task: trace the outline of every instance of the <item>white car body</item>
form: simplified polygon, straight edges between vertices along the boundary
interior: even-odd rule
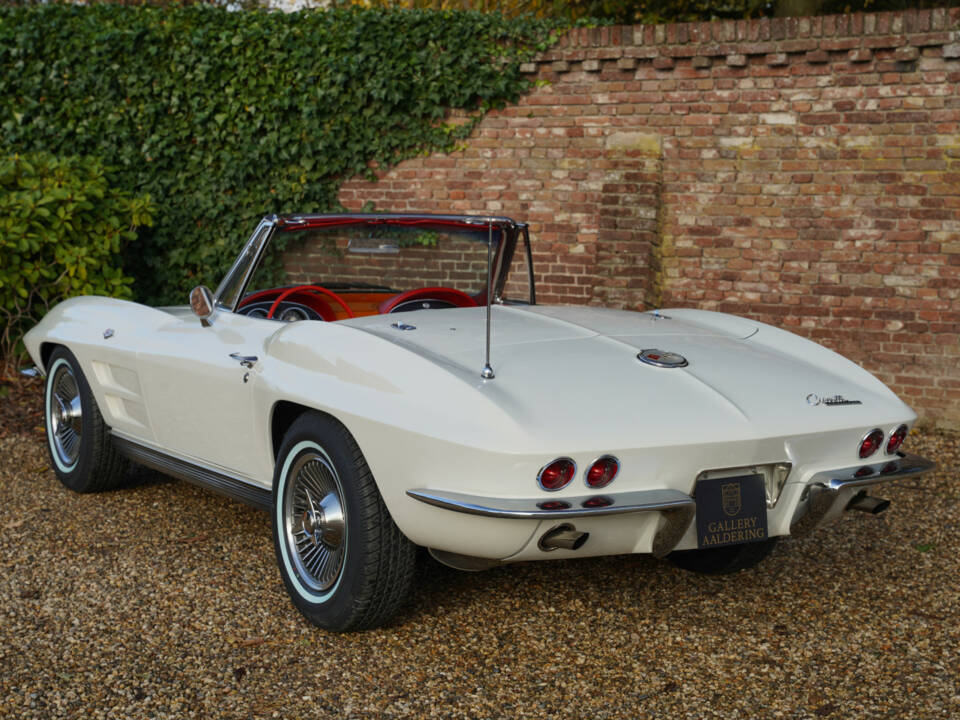
[[[866,460],[857,455],[863,438],[879,428],[886,442],[896,428],[913,425],[917,415],[869,372],[821,346],[772,326],[730,315],[685,309],[632,312],[596,308],[493,304],[491,309],[489,353],[496,377],[482,378],[487,320],[486,307],[378,314],[337,321],[280,323],[220,309],[203,325],[189,307],[155,308],[108,298],[84,297],[58,304],[25,338],[36,365],[45,369],[51,347],[66,346],[76,357],[117,445],[133,458],[269,508],[276,467],[278,414],[306,407],[335,417],[357,440],[391,516],[403,535],[451,565],[471,570],[502,562],[697,549],[694,493],[698,478],[780,470],[782,486],[767,477],[767,535],[775,538],[838,516],[866,485],[922,473],[931,463],[883,448]],[[551,493],[537,485],[538,472],[557,457],[574,460],[577,474],[566,487]],[[616,479],[600,491],[586,486],[583,475],[594,460],[607,454],[620,460]],[[576,548],[544,545],[545,536],[562,523],[586,537]],[[683,356],[685,366],[660,367],[639,361],[638,354],[651,348]],[[583,503],[600,495],[606,504],[587,508]],[[242,366],[233,355],[255,359]]]

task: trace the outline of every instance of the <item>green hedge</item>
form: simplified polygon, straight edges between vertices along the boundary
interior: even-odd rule
[[[149,197],[134,198],[128,193],[111,187],[101,162],[91,158],[57,158],[45,152],[23,156],[0,156],[0,316],[3,320],[3,331],[0,337],[0,361],[10,364],[22,332],[56,302],[75,295],[90,294],[130,297],[132,278],[125,276],[121,267],[121,252],[125,244],[136,238],[135,228],[151,224],[151,206]]]
[[[96,156],[108,163],[119,185],[137,194],[149,193],[157,207],[154,230],[144,235],[125,269],[135,277],[138,298],[150,302],[184,302],[189,288],[200,282],[214,285],[260,216],[273,212],[320,212],[337,208],[337,188],[348,178],[426,151],[448,150],[469,133],[473,123],[459,126],[444,121],[449,108],[466,108],[477,120],[484,110],[515,98],[528,87],[518,68],[525,55],[550,42],[555,23],[475,13],[364,10],[358,9],[293,13],[235,12],[200,6],[173,10],[141,7],[53,5],[0,9],[0,154],[41,150],[56,154]]]

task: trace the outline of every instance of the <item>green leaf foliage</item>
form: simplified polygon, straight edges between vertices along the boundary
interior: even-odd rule
[[[956,7],[960,0],[334,0],[342,3],[368,6],[393,7],[493,10],[512,16],[525,15],[560,18],[575,24],[655,24],[679,22],[710,21],[721,19],[746,19],[767,16],[805,16],[860,12],[901,11],[922,8]]]
[[[773,13],[774,7],[772,0],[351,0],[357,4],[384,7],[413,7],[467,8],[490,11],[495,10],[511,16],[529,15],[564,19],[569,22],[582,22],[589,25],[615,23],[619,24],[681,22],[722,18],[741,18]]]
[[[57,155],[90,155],[107,161],[118,184],[138,195],[149,194],[156,205],[153,231],[144,233],[125,263],[139,298],[149,302],[183,302],[190,287],[202,282],[214,286],[260,217],[269,213],[329,211],[338,208],[337,191],[344,180],[425,152],[450,150],[463,139],[486,110],[517,98],[529,85],[519,72],[520,61],[553,40],[554,22],[476,13],[351,9],[294,13],[234,12],[203,6],[169,9],[105,5],[55,5],[0,9],[0,123],[5,153],[43,150]],[[449,122],[451,108],[466,110],[467,122]]]
[[[0,156],[0,315],[4,320],[3,334],[0,338],[0,354],[5,364],[12,361],[12,353],[21,333],[53,304],[74,295],[93,294],[130,298],[132,278],[123,274],[121,255],[125,245],[136,239],[136,228],[152,223],[152,207],[149,196],[134,197],[111,186],[101,161],[91,158],[59,158],[47,153],[39,152],[26,155]]]

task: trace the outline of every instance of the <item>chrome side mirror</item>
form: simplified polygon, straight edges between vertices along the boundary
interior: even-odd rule
[[[209,326],[209,318],[213,315],[214,309],[213,297],[211,291],[205,286],[197,286],[190,292],[190,305],[193,313],[199,317],[204,326]]]

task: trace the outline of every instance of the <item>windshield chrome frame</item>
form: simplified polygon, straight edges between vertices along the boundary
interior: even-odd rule
[[[252,274],[258,265],[262,255],[275,229],[279,223],[279,219],[275,214],[263,218],[238,255],[231,268],[219,285],[214,295],[215,308],[233,313],[243,297],[246,287],[250,280]],[[238,291],[234,302],[232,306],[222,303],[221,296],[237,273],[242,273]],[[255,247],[252,260],[245,263],[244,256],[249,248]]]
[[[528,277],[529,291],[529,305],[536,305],[536,299],[534,275],[532,251],[528,224],[519,222],[518,227],[521,233],[524,242],[525,256]]]
[[[481,232],[492,225],[501,234],[494,253],[492,296],[487,298],[489,303],[503,304],[503,294],[510,268],[507,255],[512,259],[522,239],[526,256],[530,304],[535,304],[535,282],[532,264],[532,255],[527,225],[504,217],[490,216],[373,213],[369,214],[352,214],[267,216],[261,220],[214,293],[214,305],[217,310],[235,312],[237,306],[244,296],[248,284],[275,232],[285,226],[310,226],[312,221],[323,219],[361,224],[372,221],[385,223],[415,219],[458,222],[474,227]],[[232,306],[225,303],[222,296],[238,273],[241,274],[237,296]],[[244,262],[244,256],[253,247],[252,260]]]

